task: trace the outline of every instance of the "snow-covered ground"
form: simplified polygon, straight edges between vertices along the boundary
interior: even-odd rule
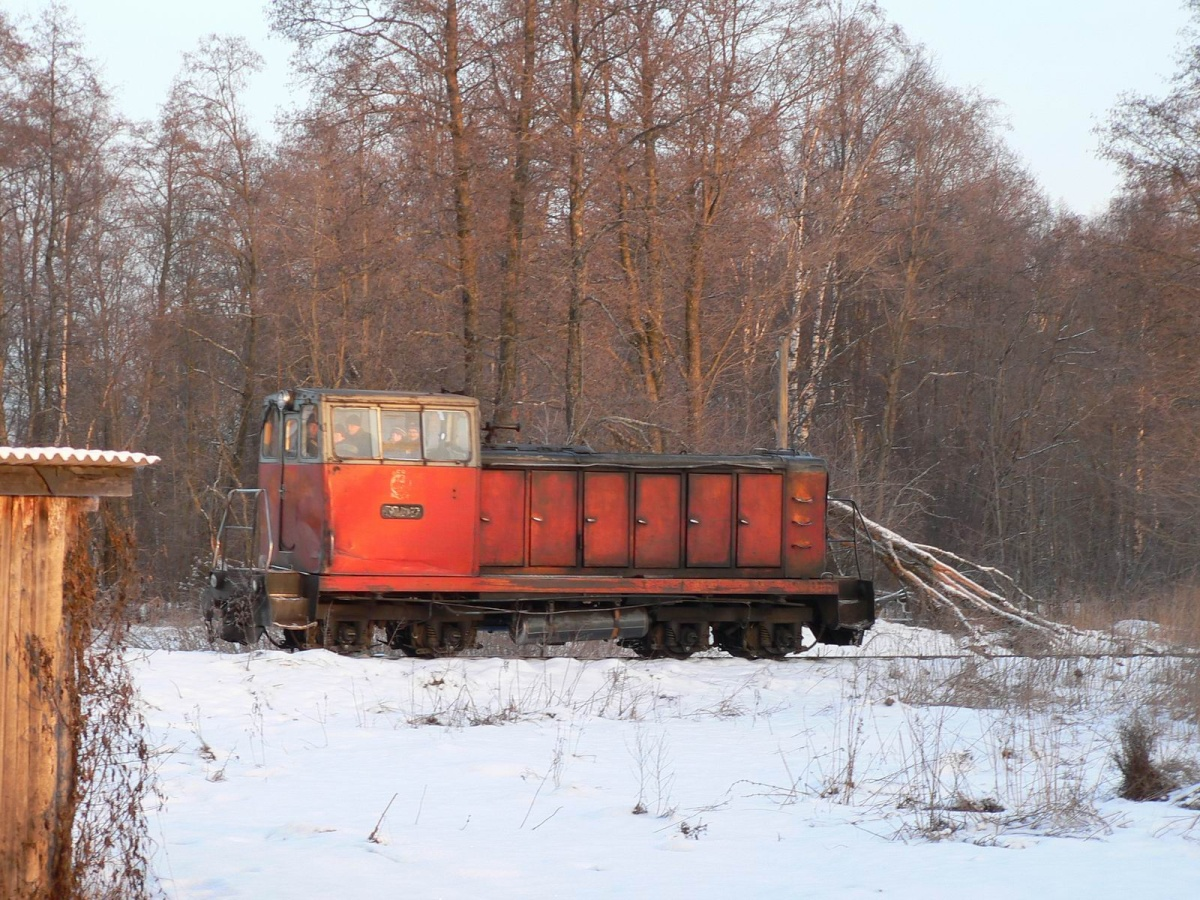
[[[682,661],[344,658],[326,652],[130,650],[130,660],[144,704],[161,797],[149,799],[156,876],[170,898],[323,898],[732,897],[1088,897],[1193,897],[1200,888],[1200,814],[1169,802],[1136,804],[1118,799],[1113,753],[1117,726],[1135,711],[1158,716],[1167,751],[1200,759],[1194,727],[1170,723],[1172,693],[1185,663],[1173,660],[886,659],[888,653],[955,651],[952,640],[882,622],[863,649],[769,663],[716,658]]]

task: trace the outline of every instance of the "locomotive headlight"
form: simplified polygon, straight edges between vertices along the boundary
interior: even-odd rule
[[[288,389],[284,389],[271,394],[264,398],[264,405],[268,405],[273,404],[284,410],[290,410],[294,408],[295,395],[293,390]]]

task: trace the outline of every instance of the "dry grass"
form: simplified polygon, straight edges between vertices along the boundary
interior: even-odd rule
[[[74,699],[77,704],[71,730],[74,744],[76,807],[73,828],[72,884],[55,895],[67,900],[134,900],[158,896],[149,873],[151,846],[144,805],[155,792],[151,750],[147,744],[139,699],[122,651],[128,619],[126,611],[136,595],[134,552],[129,533],[110,518],[106,519],[110,567],[105,571],[95,569],[86,520],[79,521],[79,537],[65,561],[64,592],[74,666]]]
[[[207,650],[212,648],[198,608],[193,605],[173,605],[160,602],[140,604],[128,625],[124,638],[125,645],[136,649],[159,650]],[[222,642],[225,647],[233,647]]]
[[[888,669],[892,696],[909,706],[939,706],[972,709],[1001,709],[1026,712],[1054,709],[1078,709],[1087,705],[1095,694],[1107,690],[1112,666],[1102,661],[1054,657],[1001,656],[992,658],[968,657],[961,659],[897,659],[890,662]]]
[[[1117,597],[1101,597],[1093,594],[1081,597],[1066,596],[1056,599],[1048,608],[1050,615],[1057,620],[1082,629],[1101,632],[1117,640],[1150,639],[1178,649],[1193,649],[1200,653],[1200,585],[1192,583],[1134,589]]]
[[[1122,798],[1135,801],[1162,800],[1180,784],[1154,756],[1159,735],[1146,721],[1138,717],[1124,722],[1118,729],[1119,749],[1113,753],[1113,759],[1121,774],[1119,793]]]
[[[1200,584],[1184,583],[1128,593],[1116,598],[1091,597],[1061,599],[1054,604],[1054,614],[1059,619],[1080,628],[1095,631],[1108,636],[1118,652],[1124,647],[1135,653],[1162,651],[1163,658],[1155,662],[1151,677],[1147,679],[1144,700],[1152,714],[1160,713],[1172,719],[1200,724]]]

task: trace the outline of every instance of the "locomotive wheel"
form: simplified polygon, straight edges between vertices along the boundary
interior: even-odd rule
[[[672,625],[661,625],[661,657],[680,660],[687,659],[698,649],[699,643],[698,625],[690,623],[679,623]]]
[[[410,636],[407,641],[401,636],[401,645],[397,648],[408,655],[430,658],[454,655],[463,650],[474,649],[476,638],[476,626],[470,621],[428,621],[415,623],[404,629]]]
[[[413,624],[408,630],[411,635],[412,656],[428,658],[437,656],[437,627],[435,623],[429,622],[419,622]]]
[[[785,623],[772,625],[760,622],[744,623],[721,623],[714,628],[714,637],[719,648],[733,656],[750,660],[761,659],[778,660],[797,650],[795,625]]]
[[[456,653],[465,648],[464,627],[458,623],[446,623],[441,627],[439,636],[441,648],[448,653]]]
[[[698,650],[704,648],[700,629],[707,629],[707,623],[678,623],[672,624],[663,623],[653,626],[646,636],[640,639],[623,642],[623,646],[629,647],[641,658],[654,659],[665,658],[681,660],[689,658]]]
[[[311,642],[307,632],[298,632],[304,636],[297,640],[299,650],[310,646],[325,649],[340,655],[350,655],[364,651],[368,648],[373,634],[372,623],[366,620],[327,620],[312,625],[313,631]]]
[[[338,653],[347,654],[363,651],[369,646],[372,630],[368,621],[364,620],[350,620],[331,623],[328,631],[332,633],[334,648]]]
[[[772,626],[762,622],[756,625],[752,623],[747,630],[755,629],[757,633],[757,645],[756,652],[759,658],[771,660],[783,659],[794,647],[794,629],[786,625],[778,625]]]

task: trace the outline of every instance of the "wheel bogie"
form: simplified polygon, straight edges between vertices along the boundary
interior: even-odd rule
[[[715,649],[743,659],[781,659],[804,650],[803,633],[806,626],[830,643],[855,643],[862,631],[827,627],[819,619],[819,610],[804,604],[677,602],[650,607],[555,606],[526,602],[512,612],[499,612],[484,598],[416,602],[408,597],[391,607],[386,600],[339,597],[317,605],[318,619],[305,627],[284,628],[282,646],[295,650],[319,647],[343,654],[363,654],[384,647],[410,657],[429,658],[452,656],[478,648],[477,638],[480,631],[506,631],[518,647],[572,644],[585,641],[607,640],[644,658],[681,660]],[[473,608],[487,605],[490,612],[472,614]]]

